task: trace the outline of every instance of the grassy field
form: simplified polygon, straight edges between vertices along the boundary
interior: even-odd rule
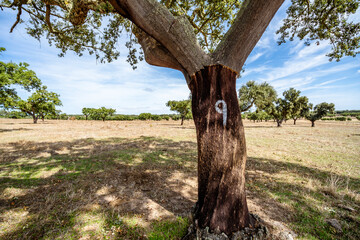
[[[188,215],[197,198],[197,165],[196,134],[193,122],[186,122],[184,126],[175,121],[148,121],[118,122],[86,121],[45,121],[35,125],[29,120],[0,119],[0,239],[179,239],[186,231],[189,222]],[[259,215],[273,232],[290,231],[299,239],[360,239],[360,122],[316,122],[316,127],[311,129],[309,121],[298,121],[295,127],[290,121],[278,129],[275,122],[253,123],[244,121],[248,152],[247,175],[247,192],[250,211]],[[337,230],[325,221],[335,218],[341,225],[342,231]]]

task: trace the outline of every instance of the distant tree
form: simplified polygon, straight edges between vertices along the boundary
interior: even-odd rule
[[[107,117],[113,115],[116,111],[115,109],[102,107],[98,109],[90,109],[90,114],[91,118],[95,119],[96,120],[103,119],[101,120],[105,121]]]
[[[312,122],[312,127],[315,127],[315,121],[316,121],[327,115],[328,113],[332,114],[335,110],[335,105],[332,103],[328,103],[324,102],[319,104],[314,107],[314,111],[309,112],[305,119],[307,119]],[[310,109],[312,109],[312,103],[310,106]]]
[[[266,82],[259,84],[258,84],[254,81],[249,81],[239,89],[239,99],[240,111],[243,112],[247,111],[252,108],[251,107],[255,106],[260,110],[264,109],[266,105],[276,100],[277,94],[274,88],[267,83]]]
[[[180,115],[181,121],[181,125],[183,125],[184,119],[190,119],[192,115],[191,114],[191,100],[174,101],[174,100],[172,101],[168,101],[166,104],[166,106],[170,107],[170,110],[178,112]]]
[[[15,102],[11,107],[21,111],[33,117],[33,121],[36,125],[38,119],[41,117],[42,118],[49,114],[56,114],[56,106],[61,106],[62,104],[59,98],[59,94],[52,92],[48,91],[46,86],[42,86],[42,87],[33,93],[26,101],[20,99]]]
[[[85,106],[82,110],[82,114],[84,115],[86,119],[84,120],[88,120],[88,118],[91,114],[92,111],[94,111],[94,108],[85,108]]]
[[[284,99],[278,98],[276,101],[271,103],[266,106],[265,111],[277,122],[277,126],[280,127],[281,127],[283,121],[289,118],[290,113],[292,108],[292,105]]]
[[[305,96],[300,96],[301,91],[297,90],[293,88],[290,88],[290,89],[284,92],[283,95],[285,99],[291,107],[290,114],[289,112],[289,117],[293,119],[294,121],[294,125],[296,125],[296,121],[298,118],[305,117],[308,112],[308,98]]]
[[[30,91],[35,89],[39,89],[41,85],[41,81],[37,77],[34,71],[28,69],[29,64],[25,63],[21,63],[17,64],[11,62],[7,63],[0,61],[0,107],[7,108],[12,108],[16,101],[20,99],[16,91],[15,86],[19,86],[27,91]],[[0,52],[5,51],[5,48],[0,48]]]
[[[247,114],[247,119],[251,120],[255,122],[257,119],[258,121],[258,117],[256,112],[251,112]]]

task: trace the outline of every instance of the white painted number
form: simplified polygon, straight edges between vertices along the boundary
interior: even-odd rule
[[[223,126],[226,126],[227,118],[227,106],[224,100],[218,100],[215,105],[215,108],[218,113],[223,114]],[[222,108],[219,108],[219,105],[222,104]]]

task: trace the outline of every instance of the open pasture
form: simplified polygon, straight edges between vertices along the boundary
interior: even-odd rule
[[[177,121],[133,121],[129,122],[101,121],[47,121],[32,125],[31,120],[0,119],[0,239],[179,239],[186,233],[189,222],[189,213],[197,198],[197,151],[195,127],[191,121],[185,121],[184,127]],[[248,151],[247,174],[247,194],[250,211],[259,215],[274,233],[291,231],[297,239],[360,239],[360,122],[316,122],[316,127],[312,129],[310,121],[300,121],[294,126],[290,120],[279,129],[274,122],[244,122]],[[335,218],[341,225],[342,231],[337,230],[325,221]]]

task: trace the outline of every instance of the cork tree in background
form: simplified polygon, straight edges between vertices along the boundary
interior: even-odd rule
[[[260,84],[258,84],[254,81],[249,81],[239,89],[239,100],[240,110],[241,112],[245,112],[249,110],[253,107],[256,106],[257,109],[262,110],[266,107],[265,106],[272,102],[276,100],[277,96],[277,94],[275,90],[272,86],[265,82]]]
[[[293,88],[289,88],[291,89],[285,91],[283,94],[286,101],[292,106],[289,115],[289,117],[293,119],[294,123],[295,126],[296,124],[296,120],[300,118],[304,118],[308,113],[309,112],[308,99],[306,96],[300,96],[301,93],[302,92]]]
[[[167,107],[170,107],[170,111],[174,111],[180,114],[181,121],[181,125],[183,125],[185,119],[191,119],[191,101],[189,98],[188,100],[176,101],[175,100],[169,101],[166,104]]]
[[[315,127],[315,121],[316,121],[322,118],[328,114],[333,114],[335,111],[335,105],[332,103],[328,103],[324,102],[319,104],[314,107],[313,111],[311,111],[306,115],[306,119],[312,122],[312,127]],[[312,109],[313,104],[310,104],[310,109]]]
[[[245,137],[235,85],[244,63],[284,0],[227,0],[219,1],[201,0],[197,1],[189,0],[79,0],[23,1],[1,0],[1,6],[13,9],[15,22],[9,27],[11,31],[25,19],[28,33],[37,39],[46,38],[54,46],[59,47],[62,56],[70,49],[80,55],[87,51],[102,61],[111,61],[119,56],[116,46],[123,32],[132,32],[126,45],[129,49],[128,62],[134,66],[144,57],[149,64],[178,70],[183,73],[192,95],[192,111],[197,133],[198,151],[198,199],[194,216],[199,228],[209,227],[210,231],[223,232],[230,235],[246,227],[254,228],[253,220],[249,215],[245,194],[245,172],[246,154]],[[280,38],[279,43],[299,37],[309,44],[317,40],[329,40],[333,46],[329,58],[338,60],[345,55],[354,56],[359,52],[359,24],[350,23],[346,21],[348,15],[356,12],[359,4],[357,0],[318,1],[293,0],[283,26],[279,30]],[[142,52],[138,52],[135,45],[138,41],[142,47]],[[29,17],[22,18],[22,14],[29,14]]]

